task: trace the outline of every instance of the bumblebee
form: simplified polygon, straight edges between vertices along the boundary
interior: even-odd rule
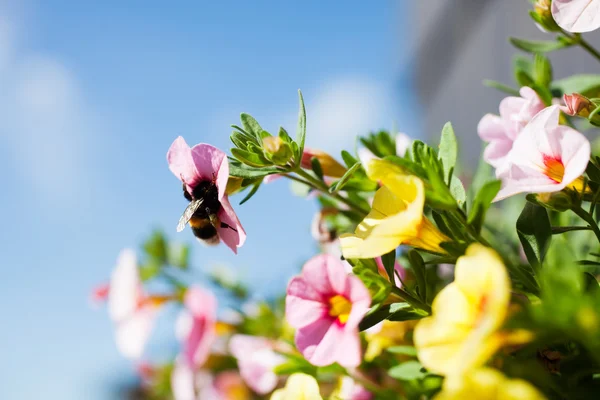
[[[183,193],[185,198],[190,202],[184,211],[177,226],[177,232],[181,232],[185,227],[188,222],[196,238],[207,245],[217,245],[220,241],[217,229],[218,227],[231,229],[237,231],[236,229],[225,223],[220,221],[217,215],[221,208],[221,204],[218,198],[218,189],[214,181],[203,181],[195,186],[191,194],[188,191],[184,182],[183,187]]]

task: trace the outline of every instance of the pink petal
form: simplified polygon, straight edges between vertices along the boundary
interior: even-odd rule
[[[194,371],[185,363],[180,361],[176,361],[171,376],[171,389],[174,400],[196,400],[194,380],[195,381]]]
[[[575,33],[588,32],[596,29],[600,27],[600,0],[553,0],[551,6],[552,15],[557,24],[562,28],[567,31]]]
[[[483,141],[490,142],[493,140],[510,140],[506,134],[506,127],[503,121],[499,116],[491,114],[487,114],[483,116],[478,125],[477,130],[479,136]]]
[[[218,214],[220,221],[230,226],[228,227],[218,227],[217,230],[221,239],[233,252],[237,254],[237,248],[241,247],[245,243],[246,237],[246,233],[230,203],[226,194],[220,201],[221,203],[221,209]]]
[[[200,143],[202,144],[195,145],[191,150],[192,157],[200,178],[203,180],[215,181],[217,186],[220,200],[225,196],[225,192],[229,175],[229,170],[228,161],[225,153],[215,147],[208,144]]]
[[[361,360],[361,352],[359,339],[357,330],[346,330],[341,326],[335,322],[328,325],[323,321],[322,323],[316,323],[298,330],[296,336],[296,345],[306,359],[314,365],[319,366],[325,366],[336,362],[345,367],[355,367],[359,365]]]
[[[283,177],[283,175],[277,174],[270,174],[272,175],[268,175],[263,178],[263,183],[268,184],[273,182]]]
[[[497,171],[497,175],[503,182],[503,186],[494,201],[497,201],[515,194],[525,192],[542,193],[559,191],[563,189],[584,172],[590,157],[590,143],[582,134],[571,128],[559,125],[559,106],[553,105],[539,112],[523,130],[515,141],[506,161]],[[562,161],[566,171],[561,182],[557,182],[546,176],[545,160],[549,157]]]
[[[184,298],[184,304],[187,310],[196,318],[204,318],[212,320],[216,320],[217,301],[213,294],[209,291],[198,286],[190,286],[186,292]]]
[[[336,334],[341,334],[342,330],[332,319],[318,319],[311,324],[303,327],[296,331],[295,342],[296,346],[306,359],[314,365],[321,366],[332,364],[335,360],[335,337],[333,340],[329,339],[323,343],[324,337],[331,331],[330,336],[339,336]],[[315,358],[315,354],[320,347],[320,349]]]
[[[275,367],[281,364],[285,361],[284,357],[274,352],[271,341],[265,338],[238,334],[232,337],[229,344],[230,351],[238,361],[238,366],[242,377],[249,387],[257,393],[263,395],[270,392],[276,387],[278,380],[277,376],[273,371]]]
[[[294,277],[290,282],[287,289],[286,304],[286,320],[292,327],[299,328],[311,324],[327,315],[329,307],[323,295],[305,281],[303,277]]]
[[[196,366],[201,366],[205,362],[209,355],[211,347],[216,337],[216,313],[217,303],[212,293],[199,287],[194,286],[187,289],[184,299],[184,304],[186,308],[181,315],[188,315],[192,318],[187,317],[187,326],[185,328],[184,348],[183,352],[185,359],[190,365]],[[182,316],[180,320],[185,321]]]
[[[155,306],[146,306],[138,310],[131,316],[117,323],[115,334],[117,346],[119,350],[125,357],[133,359],[139,359],[143,354],[145,346],[149,339],[159,308]]]
[[[357,276],[349,276],[349,289],[345,296],[348,298],[352,304],[352,308],[348,320],[345,325],[346,330],[352,330],[356,328],[367,312],[369,310],[371,302],[371,297],[369,292],[362,281]]]
[[[483,156],[484,161],[491,165],[495,168],[500,168],[513,146],[513,141],[509,139],[505,140],[497,140],[492,142],[486,147],[484,151]]]
[[[133,315],[138,306],[141,295],[141,281],[137,265],[137,260],[135,252],[130,249],[123,249],[119,255],[116,266],[111,276],[110,287],[108,295],[108,308],[110,317],[113,321],[118,322]]]
[[[302,277],[306,280],[307,284],[319,292],[325,295],[336,294],[344,294],[346,290],[348,275],[343,263],[338,259],[329,254],[321,254],[310,259],[304,266],[302,272]]]
[[[180,135],[172,144],[167,154],[167,160],[171,171],[176,177],[186,183],[189,187],[193,187],[199,182],[200,178],[192,156],[192,151],[183,138]]]

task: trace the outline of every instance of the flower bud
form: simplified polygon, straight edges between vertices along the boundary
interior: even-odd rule
[[[331,156],[324,152],[319,150],[311,149],[305,147],[303,153],[301,163],[302,168],[309,169],[313,168],[311,162],[312,158],[316,158],[319,162],[323,171],[323,175],[331,177],[342,177],[345,173],[348,170],[343,166]]]
[[[227,195],[231,195],[238,192],[242,189],[242,183],[243,179],[242,178],[233,176],[229,176],[227,183],[226,190],[227,191],[225,191]]]
[[[572,197],[566,192],[561,191],[559,192],[545,193],[541,193],[536,196],[536,200],[543,206],[549,209],[561,212],[571,209],[574,203]]]
[[[560,28],[553,18],[551,10],[551,0],[536,0],[534,4],[533,18],[538,22],[539,26],[543,30],[550,32],[556,32],[560,31]]]
[[[284,141],[278,136],[268,136],[263,139],[263,149],[265,157],[274,163],[278,165],[285,165],[289,161],[293,154],[289,144]]]
[[[595,107],[591,100],[584,96],[580,94],[576,93],[569,94],[565,94],[563,98],[565,106],[560,109],[565,113],[571,116],[575,116],[575,115],[587,118]]]

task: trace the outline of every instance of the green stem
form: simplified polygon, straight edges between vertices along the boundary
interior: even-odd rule
[[[594,219],[591,214],[586,211],[580,206],[574,206],[572,209],[573,212],[589,224],[591,228],[596,236],[599,242],[600,242],[600,230]]]
[[[561,29],[561,33],[565,36],[570,39],[574,42],[579,45],[595,58],[600,61],[600,52],[597,50],[581,37],[581,35],[573,35]]]
[[[411,294],[404,290],[395,286],[392,286],[392,293],[400,297],[413,306],[426,312],[431,316],[431,307],[425,303],[413,296]]]
[[[299,167],[296,171],[293,171],[305,180],[295,179],[304,183],[326,195],[335,199],[347,205],[354,211],[358,213],[363,217],[368,214],[368,210],[365,210],[361,207],[349,199],[342,196],[338,193],[333,194],[329,192],[329,188],[327,184],[320,180],[314,177]],[[290,174],[285,176],[287,176],[291,178]]]
[[[579,45],[584,48],[587,52],[598,60],[600,61],[600,53],[592,46],[586,41],[582,38],[580,38],[579,41]]]

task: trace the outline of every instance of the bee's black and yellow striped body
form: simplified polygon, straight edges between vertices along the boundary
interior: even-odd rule
[[[220,241],[217,228],[229,228],[235,230],[234,228],[220,221],[217,215],[221,208],[221,204],[218,197],[218,189],[214,181],[202,181],[195,186],[191,194],[188,192],[185,184],[183,185],[184,197],[191,202],[180,221],[181,230],[188,221],[194,235],[201,241],[210,245],[217,245]]]

